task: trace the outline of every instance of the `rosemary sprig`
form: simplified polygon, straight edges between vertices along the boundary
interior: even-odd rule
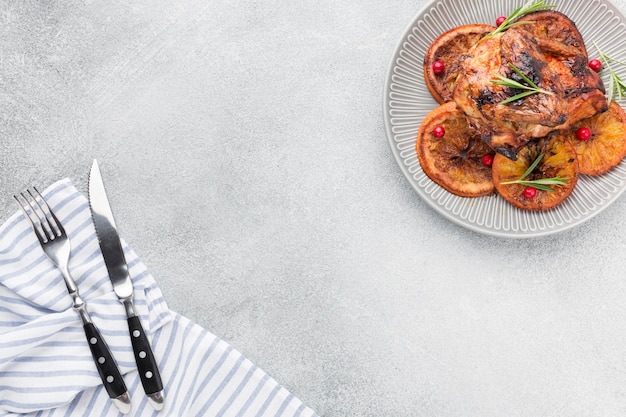
[[[621,79],[611,66],[611,63],[614,62],[626,66],[626,63],[616,60],[610,57],[601,51],[599,47],[595,41],[592,41],[595,47],[599,54],[604,66],[608,69],[610,74],[609,83],[607,94],[607,97],[609,105],[614,98],[617,93],[617,101],[621,101],[626,94],[626,85]]]
[[[481,39],[485,39],[499,33],[503,32],[512,27],[523,24],[531,24],[535,22],[527,21],[514,22],[519,18],[527,14],[539,11],[549,10],[555,7],[555,5],[547,5],[545,0],[529,0],[528,2],[514,10],[504,21],[504,22],[493,31]]]
[[[510,97],[498,103],[499,104],[506,104],[534,94],[541,93],[551,95],[554,93],[540,88],[514,65],[509,62],[509,66],[529,85],[525,85],[519,82],[506,77],[500,74],[496,74],[497,79],[490,80],[492,83],[514,89],[527,90],[523,92]]]
[[[534,161],[525,172],[521,177],[514,181],[500,182],[504,185],[513,184],[519,184],[533,187],[539,190],[550,192],[552,192],[555,190],[550,186],[555,186],[566,185],[566,181],[570,180],[567,178],[556,177],[552,178],[546,178],[535,180],[524,180],[537,166],[545,155],[542,152]]]

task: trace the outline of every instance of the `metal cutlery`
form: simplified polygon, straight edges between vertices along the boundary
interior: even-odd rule
[[[123,379],[111,352],[101,334],[90,318],[85,300],[81,298],[76,284],[68,268],[71,249],[71,245],[63,226],[39,192],[33,187],[34,192],[27,190],[19,194],[21,198],[14,196],[26,218],[30,223],[45,253],[61,272],[69,293],[73,299],[73,307],[78,313],[83,323],[83,327],[94,362],[107,393],[121,413],[125,414],[129,412],[131,407],[130,397]]]
[[[147,336],[137,315],[133,303],[133,286],[113,215],[108,200],[97,161],[94,160],[89,177],[89,198],[92,215],[102,253],[114,291],[125,308],[128,319],[128,323],[131,341],[140,378],[145,392],[152,406],[158,410],[162,409],[164,400],[163,386],[157,364]]]

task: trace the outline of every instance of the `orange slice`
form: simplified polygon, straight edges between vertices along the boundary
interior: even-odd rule
[[[458,73],[459,73],[461,65],[469,49],[477,43],[482,37],[496,29],[494,26],[483,24],[469,24],[456,27],[442,34],[433,41],[426,52],[424,58],[424,76],[427,87],[437,102],[441,104],[452,100],[452,94]],[[444,71],[437,74],[433,68],[433,64],[438,61],[443,62]]]
[[[423,170],[433,181],[448,191],[456,195],[466,197],[476,197],[491,194],[494,190],[491,167],[482,164],[482,158],[487,154],[493,155],[493,151],[482,141],[479,134],[468,126],[466,117],[463,112],[458,109],[453,101],[439,106],[429,113],[423,121],[417,134],[416,151]],[[441,136],[442,128],[445,133]]]
[[[492,171],[494,184],[499,194],[507,201],[519,208],[530,210],[547,210],[557,206],[571,194],[579,178],[579,167],[576,152],[570,142],[557,135],[547,138],[543,138],[529,143],[519,151],[516,162],[500,154],[495,154]],[[519,180],[533,163],[543,152],[544,156],[536,167],[525,179],[534,180],[557,177],[567,179],[564,185],[551,185],[552,191],[536,190],[536,194],[532,199],[525,196],[526,185],[520,184],[501,184],[505,182]]]
[[[604,174],[621,162],[626,155],[626,113],[618,103],[612,101],[607,112],[601,113],[577,123],[572,130],[564,134],[572,143],[577,153],[580,167],[580,173],[588,175],[599,175]],[[589,129],[590,136],[588,140],[579,140],[577,135],[578,129],[585,129]]]

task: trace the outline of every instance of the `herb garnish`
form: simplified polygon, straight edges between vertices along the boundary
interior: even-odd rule
[[[539,190],[545,191],[552,192],[554,191],[551,185],[558,186],[562,185],[566,185],[567,178],[553,177],[555,178],[546,178],[535,180],[524,180],[537,166],[544,156],[544,153],[541,153],[529,167],[523,175],[519,179],[512,181],[502,182],[500,183],[504,185],[513,184],[519,184],[533,187]]]
[[[491,80],[492,83],[514,89],[528,90],[505,99],[497,104],[506,104],[531,95],[534,94],[540,93],[552,95],[553,93],[540,88],[514,65],[509,62],[509,66],[529,85],[525,85],[519,82],[503,76],[500,74],[496,74],[497,79]]]
[[[593,43],[598,52],[603,63],[609,71],[610,74],[608,90],[608,101],[609,105],[617,93],[617,100],[621,101],[624,96],[626,96],[626,85],[612,68],[610,64],[613,62],[626,66],[626,63],[616,60],[603,53],[600,49],[594,40]]]
[[[507,30],[509,28],[523,24],[529,24],[535,22],[525,21],[515,22],[518,18],[527,14],[539,11],[549,10],[555,7],[555,5],[549,5],[545,4],[545,0],[531,0],[514,10],[504,21],[504,22],[493,31],[481,39],[485,39]]]

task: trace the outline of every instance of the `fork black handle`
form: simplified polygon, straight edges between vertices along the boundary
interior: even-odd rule
[[[96,367],[105,388],[110,398],[117,398],[123,395],[128,391],[120,372],[109,348],[99,331],[93,323],[85,323],[83,327]]]
[[[157,363],[150,345],[149,341],[138,316],[132,316],[127,319],[130,334],[131,342],[139,374],[145,393],[149,395],[157,393],[163,390],[163,386]]]

